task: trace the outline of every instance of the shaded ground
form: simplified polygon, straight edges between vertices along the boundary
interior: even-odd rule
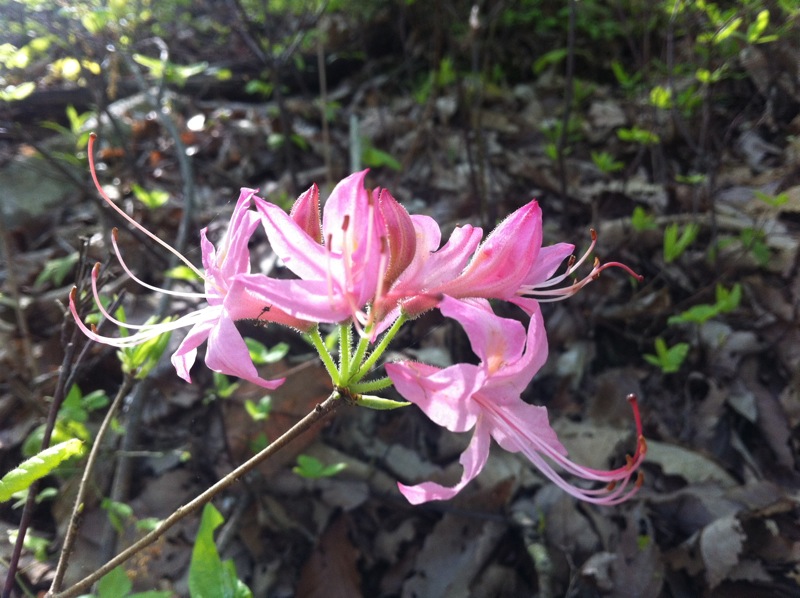
[[[598,257],[626,263],[646,277],[640,286],[612,270],[567,301],[544,306],[551,356],[524,397],[546,407],[573,460],[602,468],[620,465],[635,446],[626,394],[640,396],[649,448],[644,487],[633,500],[612,509],[579,503],[548,483],[523,459],[497,450],[480,478],[449,503],[408,506],[394,484],[459,474],[458,456],[468,440],[440,431],[413,408],[385,414],[350,408],[214,502],[227,519],[217,543],[256,596],[529,596],[789,596],[798,591],[800,551],[797,456],[800,415],[800,280],[797,249],[800,238],[800,60],[795,36],[749,48],[729,61],[736,74],[713,88],[690,115],[657,109],[586,59],[578,59],[576,78],[586,88],[572,110],[580,125],[566,140],[547,132],[561,120],[566,88],[576,86],[559,61],[534,77],[517,64],[544,54],[525,45],[519,30],[490,27],[450,36],[415,12],[396,9],[374,14],[370,23],[328,14],[315,24],[327,33],[329,133],[324,131],[314,46],[298,48],[307,68],[286,61],[283,96],[262,102],[212,78],[161,90],[174,132],[156,114],[158,92],[142,88],[122,66],[120,84],[129,93],[109,102],[105,118],[91,125],[101,136],[102,177],[129,213],[165,240],[179,239],[182,219],[188,221],[186,255],[199,261],[198,232],[205,225],[218,238],[241,186],[259,187],[263,197],[287,205],[313,182],[329,184],[350,172],[354,138],[371,185],[387,187],[413,213],[433,214],[445,229],[460,223],[484,224],[484,230],[534,196],[543,206],[546,243],[569,241],[586,248],[592,226],[599,234]],[[0,468],[6,472],[21,460],[22,444],[46,414],[69,339],[83,346],[64,310],[69,289],[95,260],[108,260],[110,227],[120,225],[97,201],[84,165],[58,159],[77,150],[70,132],[54,137],[33,125],[43,116],[44,81],[31,107],[9,104],[2,153],[4,228],[0,361]],[[167,363],[131,394],[97,474],[68,578],[79,579],[113,554],[117,540],[99,501],[106,496],[133,507],[120,546],[136,534],[134,520],[164,517],[236,466],[329,394],[330,385],[308,348],[287,330],[251,329],[268,347],[285,340],[293,347],[288,359],[266,367],[272,372],[296,371],[272,397],[272,414],[256,422],[244,406],[264,393],[244,383],[225,399],[202,366],[186,386]],[[139,589],[163,588],[187,596],[186,571],[198,520],[191,517],[125,567]],[[47,589],[78,479],[66,471],[45,483],[59,492],[36,508],[32,533],[51,542],[38,561],[29,551],[22,562],[26,587]],[[462,334],[435,315],[415,321],[396,343],[397,354],[432,362],[472,359]],[[244,30],[222,49],[198,32],[171,47],[173,63],[232,64],[239,89],[261,69]],[[113,349],[95,345],[69,367],[84,396],[101,389],[112,397],[121,379]],[[140,237],[121,233],[122,251],[132,270],[159,285],[170,257]],[[124,277],[112,258],[106,293],[127,291],[124,303],[130,321],[146,319],[159,300]],[[290,470],[299,453],[348,467],[333,479],[303,480]],[[671,224],[697,224],[697,238],[674,260],[664,260],[664,234]],[[686,342],[686,355],[671,374],[646,360],[660,337],[669,348]],[[17,528],[20,510],[6,503],[0,510],[0,572],[10,558],[4,532]],[[133,196],[132,185],[170,192],[166,205],[148,210]],[[658,144],[621,140],[616,131],[638,127],[659,133]],[[252,248],[261,268],[279,268],[263,242]],[[605,151],[622,167],[605,173],[590,154]],[[76,254],[80,260],[64,260],[62,276],[42,276],[43,266]],[[194,187],[190,189],[176,147],[186,146]],[[676,38],[679,58],[691,52],[688,35]],[[494,63],[505,66],[506,78],[487,78]],[[87,414],[89,430],[102,418],[102,409]],[[51,89],[59,117],[67,102]],[[667,320],[705,304],[678,323]],[[186,311],[187,305],[173,301],[170,312]]]

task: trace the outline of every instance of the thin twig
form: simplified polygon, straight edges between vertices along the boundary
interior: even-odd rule
[[[333,415],[344,402],[339,399],[338,393],[333,392],[323,403],[317,405],[313,410],[286,432],[259,453],[241,465],[191,501],[178,509],[160,524],[158,528],[145,536],[90,575],[63,592],[57,593],[48,592],[45,598],[72,598],[89,589],[93,583],[124,562],[160,538],[168,530],[180,521],[203,506],[220,493],[234,484],[243,476],[250,472],[262,462],[276,453],[313,426]]]
[[[78,529],[78,519],[83,510],[90,477],[97,459],[104,438],[113,418],[122,402],[123,398],[127,395],[134,382],[133,376],[126,375],[98,431],[82,475],[63,545],[50,591],[56,594],[60,589],[77,535]]]

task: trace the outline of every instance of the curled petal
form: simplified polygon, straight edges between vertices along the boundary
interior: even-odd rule
[[[286,379],[267,380],[260,377],[250,357],[248,348],[231,319],[223,317],[210,331],[208,339],[208,346],[205,360],[206,366],[215,371],[247,380],[263,388],[274,389],[280,386]]]
[[[408,486],[398,483],[398,488],[411,504],[418,504],[433,500],[446,500],[452,498],[480,473],[487,462],[490,444],[490,435],[488,426],[479,419],[476,426],[471,442],[461,456],[459,460],[464,470],[461,479],[455,486],[446,487],[434,482],[427,482],[413,486]]]

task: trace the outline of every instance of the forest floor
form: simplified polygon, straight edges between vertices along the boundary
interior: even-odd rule
[[[72,131],[63,119],[67,93],[43,83],[28,106],[7,104],[0,153],[0,185],[3,207],[0,325],[0,471],[7,472],[23,459],[23,445],[40,429],[66,363],[79,390],[59,422],[94,434],[106,408],[96,390],[112,398],[123,380],[114,348],[87,343],[65,309],[70,291],[99,259],[113,272],[103,293],[121,292],[129,321],[143,321],[161,299],[124,276],[111,252],[110,226],[121,226],[120,249],[132,271],[160,285],[171,256],[112,217],[99,201],[77,140],[89,127],[99,133],[100,180],[127,212],[162,239],[176,240],[183,222],[188,224],[185,254],[199,264],[199,230],[218,240],[242,186],[286,207],[315,181],[323,196],[356,166],[371,167],[368,184],[387,188],[410,212],[433,215],[446,233],[465,222],[491,230],[499,220],[534,197],[543,208],[545,244],[571,242],[580,256],[597,230],[597,257],[625,263],[645,278],[641,284],[612,269],[568,300],[544,305],[550,357],[523,397],[545,407],[573,461],[600,468],[619,467],[636,446],[627,394],[639,396],[648,448],[643,487],[631,500],[614,507],[585,505],[552,485],[522,456],[493,449],[485,471],[452,501],[410,506],[394,483],[458,477],[458,457],[470,438],[435,427],[416,407],[387,412],[350,408],[294,443],[214,501],[226,520],[216,544],[256,596],[794,596],[800,586],[800,475],[800,82],[767,76],[753,61],[781,61],[800,73],[798,43],[777,41],[733,62],[739,76],[731,78],[690,117],[659,111],[615,81],[577,70],[584,89],[572,111],[579,119],[558,160],[559,136],[548,135],[563,114],[565,90],[574,85],[559,62],[524,82],[488,83],[467,68],[428,69],[411,47],[425,42],[410,35],[403,52],[372,55],[332,67],[323,97],[317,76],[287,67],[284,97],[259,100],[213,78],[144,89],[122,69],[123,96],[110,99],[99,119],[91,115]],[[277,327],[247,329],[265,345],[290,344],[289,356],[264,367],[265,374],[294,372],[272,396],[266,420],[252,413],[265,391],[244,381],[230,389],[198,365],[191,385],[179,380],[166,359],[127,398],[92,482],[66,584],[89,574],[138,534],[137,522],[164,518],[238,465],[331,394],[330,381],[310,348],[290,331]],[[47,478],[41,488],[55,488],[35,508],[30,541],[19,566],[22,583],[35,595],[50,586],[83,461]],[[188,596],[187,572],[199,518],[188,518],[124,566],[137,591],[160,589]],[[416,320],[393,344],[394,355],[441,364],[472,358],[465,336],[433,312]],[[245,43],[221,49],[184,41],[171,48],[171,62],[249,65],[253,58]],[[22,508],[10,502],[0,505],[0,572],[4,578]],[[291,470],[300,454],[347,467],[332,478],[305,479]],[[281,271],[262,234],[253,246],[255,268]],[[138,199],[133,186],[168,192],[167,203],[149,209]],[[647,125],[660,136],[655,144],[620,138],[618,131]],[[667,230],[695,233],[675,256],[664,255]],[[242,65],[233,81],[242,86],[253,70]],[[39,126],[43,118],[61,121],[58,133]],[[185,313],[192,305],[173,300],[169,313]],[[131,509],[110,512],[106,497]],[[318,23],[341,32],[354,23]],[[620,164],[602,169],[602,151]],[[67,343],[74,343],[73,361],[65,361]]]

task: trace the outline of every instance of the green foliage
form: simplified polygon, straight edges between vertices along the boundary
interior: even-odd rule
[[[0,480],[0,502],[4,502],[10,499],[14,493],[27,489],[37,480],[49,474],[64,461],[71,457],[81,454],[83,447],[83,441],[76,439],[71,439],[41,451],[36,455],[26,460],[17,467],[6,474]]]
[[[144,379],[158,362],[169,343],[171,332],[165,332],[140,344],[130,347],[124,347],[117,351],[117,355],[120,361],[123,372],[139,380]],[[115,315],[120,322],[126,322],[124,309],[120,306]],[[157,318],[151,317],[145,322],[145,326],[157,324]],[[127,330],[121,326],[119,334],[123,337],[127,336]],[[163,323],[171,321],[168,317]]]
[[[657,225],[653,216],[647,213],[645,209],[640,206],[636,206],[631,217],[631,223],[634,229],[639,232],[647,230],[652,230],[657,228]]]
[[[408,406],[412,403],[405,401],[397,401],[372,395],[359,394],[355,397],[355,401],[358,406],[374,410],[391,410]]]
[[[131,189],[137,199],[141,202],[150,210],[163,206],[169,199],[169,192],[159,189],[147,190],[135,183],[131,185]]]
[[[213,387],[213,395],[220,398],[228,398],[239,388],[240,384],[237,382],[232,382],[230,378],[227,376],[218,372],[212,372]]]
[[[364,141],[362,148],[361,160],[364,165],[371,168],[379,168],[385,166],[393,170],[398,172],[402,169],[402,165],[398,160],[388,153],[382,150],[376,148]]]
[[[133,509],[128,504],[104,498],[101,503],[101,508],[106,511],[109,521],[118,534],[123,534],[125,525],[135,520]]]
[[[23,548],[33,554],[37,561],[46,563],[48,555],[48,547],[51,541],[35,534],[28,530],[23,541]],[[8,540],[10,544],[15,544],[18,537],[18,530],[8,530]]]
[[[299,476],[309,479],[316,479],[335,476],[347,467],[346,463],[337,463],[330,465],[326,465],[316,458],[308,455],[299,455],[297,458],[297,464],[292,471]]]
[[[89,445],[92,441],[92,436],[86,425],[90,412],[103,408],[109,403],[109,399],[103,391],[96,391],[84,396],[77,385],[73,385],[65,398],[57,415],[56,423],[51,438],[51,443],[60,443],[76,437]],[[22,447],[23,454],[30,457],[41,450],[45,427],[43,423],[34,429],[25,440]]]
[[[259,365],[276,363],[285,357],[289,351],[289,344],[282,342],[277,344],[271,348],[268,348],[263,344],[251,338],[244,338],[245,342],[249,352],[249,355],[255,365]]]
[[[254,421],[263,421],[269,418],[272,408],[272,401],[271,396],[267,395],[263,397],[256,403],[248,399],[245,402],[245,409],[246,411]]]
[[[597,168],[604,173],[609,174],[624,169],[624,163],[615,159],[615,158],[611,153],[604,151],[591,151],[591,157],[592,161]]]
[[[665,230],[663,242],[663,255],[666,263],[670,263],[679,258],[696,238],[700,230],[700,226],[696,223],[689,223],[680,231],[678,223],[671,223]]]
[[[740,284],[736,283],[729,291],[719,283],[716,287],[715,298],[716,300],[714,304],[702,304],[694,306],[688,310],[678,315],[670,317],[667,322],[670,324],[691,323],[702,324],[711,319],[721,314],[731,312],[738,308],[741,301],[742,289]]]
[[[643,129],[637,126],[634,126],[630,128],[621,128],[617,130],[617,135],[620,140],[646,146],[658,144],[660,140],[659,135],[654,132]]]
[[[243,582],[238,579],[233,560],[222,561],[214,541],[214,530],[224,522],[224,518],[212,504],[208,503],[204,507],[198,532],[192,552],[188,583],[191,598],[252,598],[252,593]]]
[[[133,54],[133,60],[146,68],[151,76],[157,79],[164,78],[167,82],[175,84],[181,87],[185,84],[186,80],[195,75],[202,73],[208,69],[208,62],[195,63],[190,65],[180,65],[159,59],[149,57],[139,54]]]
[[[94,598],[170,598],[173,594],[168,591],[150,591],[131,594],[133,585],[121,565],[108,573],[97,583],[97,593]]]
[[[676,373],[679,369],[687,356],[690,346],[686,343],[678,343],[671,347],[667,347],[666,343],[663,338],[659,337],[654,342],[656,354],[644,354],[645,360],[661,369],[663,373]]]
[[[784,205],[788,202],[789,198],[788,194],[784,192],[774,196],[759,191],[755,191],[755,197],[760,201],[774,208],[778,208]]]
[[[78,261],[79,257],[78,252],[73,252],[63,257],[51,259],[47,261],[34,282],[34,287],[40,287],[48,282],[52,282],[53,286],[59,287]]]

